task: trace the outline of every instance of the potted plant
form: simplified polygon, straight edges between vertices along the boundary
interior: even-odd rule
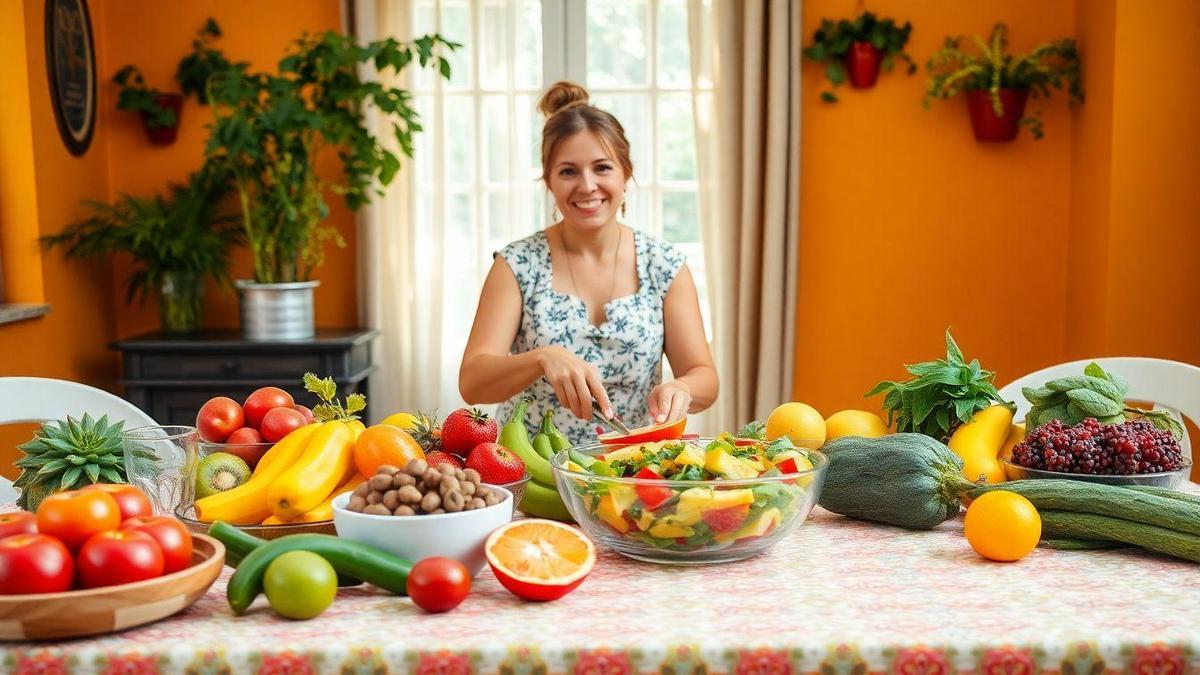
[[[421,129],[408,92],[362,76],[363,65],[397,74],[415,61],[422,67],[436,67],[443,77],[449,77],[449,63],[434,51],[459,46],[433,34],[405,44],[390,39],[359,46],[351,37],[332,32],[299,38],[278,65],[278,73],[252,72],[232,67],[214,75],[207,84],[215,115],[206,151],[209,158],[229,169],[240,204],[242,223],[254,262],[254,280],[238,280],[244,336],[250,340],[302,339],[313,335],[313,271],[322,263],[325,244],[345,245],[336,229],[321,223],[329,211],[322,192],[326,187],[341,195],[352,210],[368,202],[377,184],[388,185],[400,167],[399,157],[363,123],[362,112],[368,105],[388,115],[387,127],[401,153],[411,158],[414,134]],[[343,169],[337,181],[327,184],[316,175],[315,158],[325,146],[336,146]]]
[[[898,27],[892,18],[880,19],[870,12],[864,12],[852,21],[843,19],[836,22],[825,18],[813,36],[813,43],[803,50],[804,56],[825,65],[826,76],[835,88],[848,80],[854,88],[869,88],[874,86],[881,68],[891,71],[897,57],[908,63],[907,73],[915,72],[915,64],[903,50],[913,29],[910,22]],[[833,91],[822,92],[822,100],[833,103],[838,100]]]
[[[979,36],[971,36],[979,54],[970,54],[962,49],[963,37],[947,37],[943,46],[929,60],[927,68],[931,76],[923,103],[927,109],[931,98],[947,99],[961,92],[965,93],[972,127],[976,140],[985,142],[1012,141],[1022,125],[1027,126],[1036,140],[1044,137],[1040,110],[1031,116],[1024,116],[1027,97],[1048,97],[1051,89],[1067,89],[1070,106],[1084,101],[1080,71],[1080,60],[1075,40],[1066,38],[1040,44],[1024,55],[1016,56],[1007,53],[1007,26],[997,22],[986,42]]]
[[[170,185],[166,196],[158,195],[149,198],[121,195],[115,203],[85,202],[92,212],[90,217],[67,228],[59,234],[43,237],[41,241],[46,247],[63,246],[67,256],[103,260],[115,253],[127,253],[134,259],[137,267],[127,281],[127,301],[155,296],[159,301],[162,330],[168,333],[187,333],[200,328],[204,282],[209,276],[226,287],[229,283],[228,265],[231,249],[245,240],[235,212],[223,210],[219,203],[230,193],[229,181],[219,170],[207,165],[189,176],[187,183]]]
[[[180,60],[175,77],[180,84],[184,96],[195,95],[200,105],[207,105],[209,100],[207,88],[209,80],[213,74],[230,69],[244,70],[249,65],[245,62],[231,63],[223,52],[213,47],[213,42],[223,34],[215,19],[209,18],[198,31],[192,42],[192,52]]]
[[[132,65],[126,65],[115,74],[113,80],[120,88],[117,105],[117,109],[136,111],[140,116],[150,141],[153,145],[171,145],[176,139],[183,99],[180,94],[162,92],[147,86],[139,69]]]

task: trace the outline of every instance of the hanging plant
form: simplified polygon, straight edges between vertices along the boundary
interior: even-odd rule
[[[864,12],[853,21],[824,19],[814,34],[812,44],[802,50],[804,56],[825,66],[826,77],[835,88],[849,80],[852,86],[860,89],[874,86],[881,68],[890,72],[897,57],[908,64],[907,73],[911,75],[917,69],[912,60],[903,50],[912,30],[910,21],[899,27],[892,18],[879,19],[872,12]],[[839,99],[832,90],[821,93],[821,99],[832,104]]]
[[[133,65],[125,65],[114,75],[113,82],[120,87],[117,104],[118,109],[138,112],[151,143],[157,145],[169,145],[175,141],[179,123],[183,100],[180,94],[164,92],[148,87],[139,69]]]
[[[1080,70],[1080,62],[1076,41],[1066,38],[1040,44],[1027,53],[1017,56],[1007,53],[1007,25],[997,22],[986,42],[978,35],[970,37],[979,54],[967,53],[963,48],[964,37],[947,37],[943,46],[928,60],[927,69],[931,76],[923,103],[927,109],[931,98],[948,99],[961,92],[965,93],[975,136],[979,141],[1009,141],[1015,138],[1021,125],[1027,127],[1036,140],[1044,136],[1040,109],[1030,116],[1023,115],[1027,97],[1049,97],[1051,88],[1068,91],[1069,105],[1073,106],[1084,101]]]
[[[212,75],[232,68],[245,71],[249,64],[245,62],[232,63],[223,52],[213,46],[216,40],[222,36],[221,29],[214,19],[208,18],[199,30],[192,42],[192,52],[179,61],[175,77],[180,84],[184,96],[195,95],[200,105],[207,105],[209,101],[207,88]]]

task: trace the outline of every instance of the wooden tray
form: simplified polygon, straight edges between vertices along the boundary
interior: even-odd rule
[[[205,535],[193,534],[193,562],[189,568],[153,579],[121,585],[57,593],[0,596],[0,640],[33,640],[69,638],[115,632],[152,622],[170,616],[191,605],[202,596],[217,578],[224,564],[225,548],[218,540]]]
[[[233,526],[246,533],[259,538],[269,540],[292,534],[337,534],[332,518],[331,520],[300,523],[289,523],[273,525],[253,525]],[[197,520],[195,516],[195,511],[192,504],[185,504],[178,507],[175,512],[175,517],[194,533],[207,533],[211,523]]]

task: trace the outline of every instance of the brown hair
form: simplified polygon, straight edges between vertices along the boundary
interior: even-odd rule
[[[589,104],[589,94],[584,87],[570,81],[558,81],[542,95],[536,108],[547,118],[544,124],[542,146],[543,181],[548,181],[553,157],[560,144],[569,137],[584,131],[595,133],[608,153],[620,166],[628,179],[634,176],[629,144],[621,124],[612,114]]]

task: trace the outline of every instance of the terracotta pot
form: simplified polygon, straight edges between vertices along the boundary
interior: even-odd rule
[[[180,94],[167,93],[156,95],[155,102],[160,107],[172,111],[175,117],[174,125],[152,129],[149,124],[149,116],[144,112],[140,113],[149,141],[155,145],[169,145],[175,142],[180,121],[183,98]]]
[[[869,42],[860,41],[852,43],[850,50],[844,57],[844,62],[851,85],[856,88],[869,88],[875,86],[881,67],[883,53]]]
[[[1028,90],[1002,89],[998,92],[1004,114],[996,116],[991,96],[987,90],[974,90],[965,92],[972,127],[976,140],[982,142],[1007,142],[1015,139],[1019,131],[1019,122],[1023,115],[1028,95]]]

